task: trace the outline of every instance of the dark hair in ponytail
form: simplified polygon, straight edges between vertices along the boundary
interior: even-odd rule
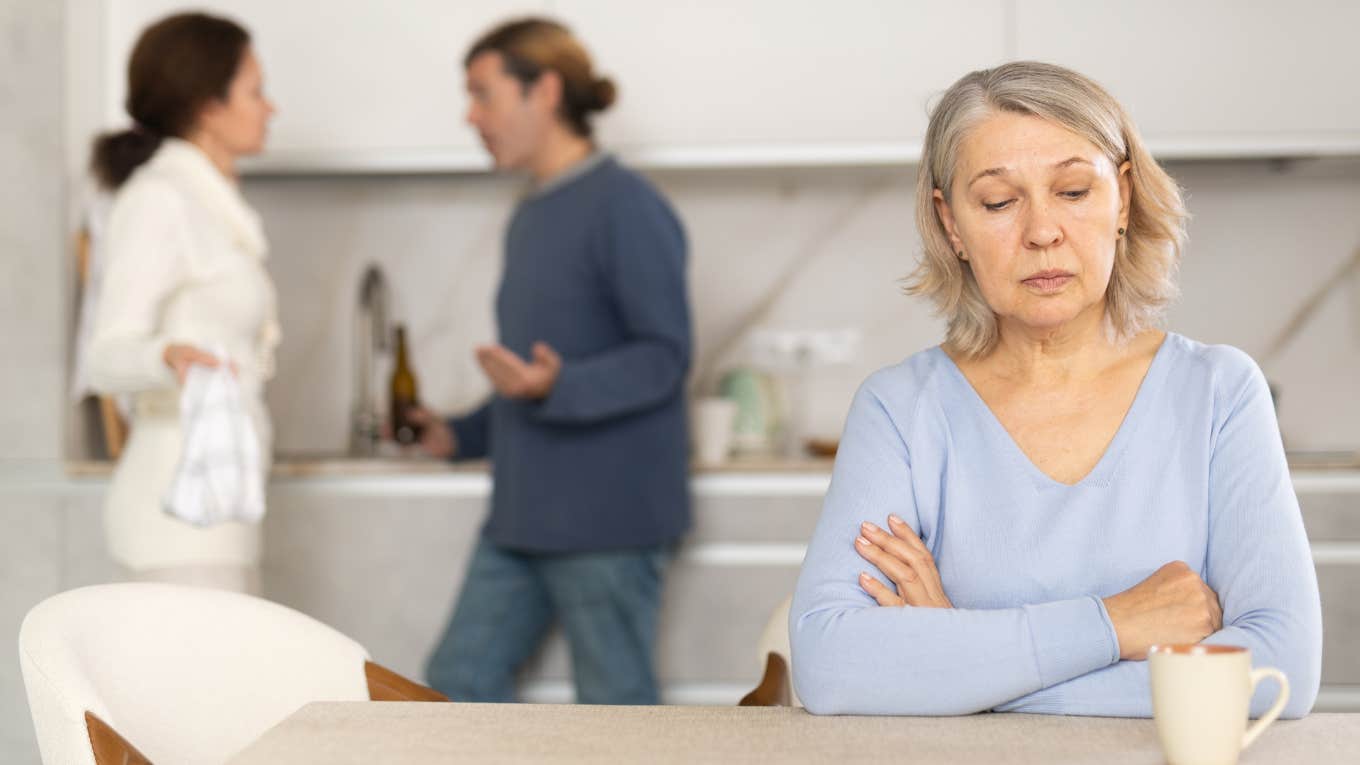
[[[153,156],[165,137],[184,137],[191,129],[202,107],[214,99],[225,99],[250,42],[249,33],[234,21],[201,13],[184,13],[166,17],[144,30],[134,48],[128,66],[128,84],[125,108],[136,124],[131,129],[104,134],[94,140],[91,171],[105,188],[117,189],[130,177],[134,170]]]
[[[151,158],[161,144],[162,137],[138,128],[102,134],[95,139],[91,164],[92,170],[101,186],[114,191],[123,185],[135,169]]]
[[[516,79],[526,88],[534,83],[546,71],[556,71],[562,82],[562,97],[558,115],[579,136],[589,138],[592,133],[590,114],[608,109],[614,103],[617,93],[616,87],[610,79],[596,76],[589,54],[568,28],[556,22],[541,18],[526,18],[503,24],[487,33],[470,48],[464,59],[465,68],[480,54],[494,52],[501,55],[505,72]]]

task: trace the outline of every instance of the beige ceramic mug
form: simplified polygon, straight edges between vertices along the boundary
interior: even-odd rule
[[[1171,765],[1234,765],[1241,754],[1281,712],[1289,697],[1289,682],[1280,670],[1268,667],[1252,669],[1250,651],[1242,647],[1220,645],[1184,644],[1154,646],[1149,650],[1150,673],[1154,717],[1163,752]],[[1249,704],[1257,684],[1264,678],[1274,678],[1281,687],[1274,704],[1256,723],[1247,728]]]
[[[732,449],[735,421],[738,414],[738,404],[727,398],[700,398],[694,405],[691,424],[695,456],[699,462],[708,465],[714,465],[724,462],[730,454]]]

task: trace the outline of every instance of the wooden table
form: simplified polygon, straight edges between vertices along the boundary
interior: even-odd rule
[[[862,762],[945,763],[999,765],[1094,763],[1102,765],[1163,763],[1152,720],[989,714],[949,718],[817,717],[799,708],[686,707],[678,706],[630,707],[363,702],[323,702],[306,705],[230,761],[232,765],[387,763],[410,765],[459,762],[478,763],[732,763],[755,762],[848,764]],[[1314,714],[1303,720],[1276,722],[1242,758],[1242,765],[1360,763],[1360,714]]]

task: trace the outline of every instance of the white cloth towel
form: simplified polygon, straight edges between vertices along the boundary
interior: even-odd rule
[[[183,444],[179,464],[163,502],[165,513],[200,527],[211,526],[226,522],[258,523],[264,515],[263,472],[259,444],[252,421],[242,404],[240,388],[227,357],[220,349],[215,352],[222,363],[216,369],[196,364],[190,368],[180,399],[180,422],[183,434]]]

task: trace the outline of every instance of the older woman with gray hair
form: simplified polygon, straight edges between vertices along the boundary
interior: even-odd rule
[[[1152,159],[1123,108],[1095,82],[1062,67],[1021,61],[969,74],[950,87],[930,116],[915,210],[925,253],[908,289],[933,300],[948,322],[946,341],[870,376],[852,402],[826,502],[800,574],[789,620],[796,692],[814,713],[946,715],[992,710],[1085,715],[1148,716],[1151,711],[1146,652],[1154,644],[1200,642],[1246,646],[1256,662],[1283,668],[1293,689],[1285,716],[1304,716],[1317,698],[1322,623],[1316,577],[1266,383],[1254,361],[1234,347],[1204,345],[1157,327],[1173,296],[1186,216],[1176,184]],[[1276,689],[1262,687],[1251,703],[1253,715],[1268,708]]]

